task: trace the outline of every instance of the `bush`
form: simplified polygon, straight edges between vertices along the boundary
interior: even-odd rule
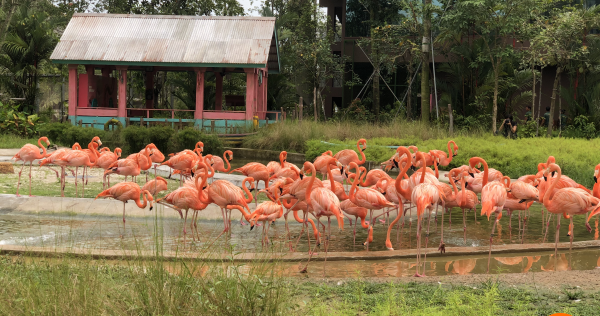
[[[169,147],[170,152],[177,152],[186,149],[193,149],[198,141],[202,141],[204,144],[204,154],[209,154],[218,155],[222,154],[223,150],[221,142],[216,135],[206,134],[198,130],[191,128],[186,128],[173,135],[171,145],[173,146]]]
[[[175,133],[176,133],[174,129],[170,127],[166,126],[157,126],[148,128],[148,136],[147,143],[154,143],[160,151],[164,153],[168,153],[171,145],[172,139]]]
[[[589,139],[597,137],[597,131],[595,126],[593,122],[587,116],[581,115],[573,118],[573,124],[567,127],[564,133],[564,137],[575,138],[584,138]]]
[[[55,142],[64,146],[71,147],[76,141],[80,144],[82,148],[87,148],[88,143],[96,136],[100,137],[101,140],[105,138],[105,131],[89,127],[70,126],[67,124],[61,124],[66,127],[63,132],[58,134]]]
[[[49,124],[44,124],[39,130],[39,135],[48,137],[51,142],[58,142],[58,140],[64,132],[66,130],[72,127],[73,126],[69,123],[47,123]]]
[[[130,126],[122,130],[122,134],[123,140],[127,143],[128,147],[128,152],[132,153],[141,151],[149,142],[149,129],[144,127],[136,126]]]
[[[39,119],[38,115],[31,115],[19,111],[19,106],[11,103],[5,104],[0,103],[0,131],[4,133],[17,135],[27,137],[32,137],[38,134],[38,130],[43,124]]]

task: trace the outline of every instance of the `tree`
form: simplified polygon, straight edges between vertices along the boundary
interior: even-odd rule
[[[0,73],[3,77],[2,82],[4,88],[14,97],[25,98],[24,105],[22,111],[30,113],[35,110],[36,96],[38,85],[39,70],[43,63],[47,62],[57,42],[54,32],[54,26],[46,13],[31,6],[31,2],[25,2],[17,9],[11,19],[6,37],[2,47],[4,54],[0,55]]]
[[[489,63],[493,71],[492,126],[493,133],[496,130],[499,87],[502,71],[502,65],[505,59],[513,57],[516,52],[514,48],[516,40],[522,27],[529,22],[530,15],[533,9],[541,5],[546,1],[540,0],[463,0],[457,2],[446,13],[442,19],[444,28],[448,30],[459,30],[464,34],[474,33],[483,44],[483,48],[477,57],[476,63],[481,64]]]
[[[542,59],[549,64],[556,66],[556,71],[553,85],[547,134],[551,138],[556,101],[558,94],[560,78],[571,60],[585,61],[588,55],[587,47],[583,43],[584,35],[587,30],[587,26],[593,25],[597,15],[595,13],[596,9],[590,10],[579,8],[554,9],[549,16],[536,20],[541,29],[540,33],[532,39],[531,48],[535,51],[539,53]]]

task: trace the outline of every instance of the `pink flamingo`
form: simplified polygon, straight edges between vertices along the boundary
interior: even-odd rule
[[[152,143],[147,146],[150,146],[151,152],[150,158],[151,162],[152,167],[153,165],[154,171],[154,175],[156,179],[156,170],[157,166],[165,160],[165,157],[163,153],[159,150],[155,144]],[[139,154],[144,155],[145,149],[142,149]],[[148,173],[146,173],[146,181],[148,181]]]
[[[364,178],[365,174],[363,173],[361,178],[361,171],[355,162],[350,162],[349,168],[350,170],[354,169],[355,171],[354,181],[352,181],[352,185],[349,192],[349,198],[357,206],[366,208],[370,210],[370,218],[369,239],[371,239],[373,227],[373,210],[379,210],[388,207],[395,207],[395,205],[387,200],[380,192],[374,189],[367,188],[358,190],[357,185]],[[368,239],[365,244],[368,248],[370,242]],[[381,214],[377,216],[384,215]]]
[[[155,196],[160,192],[168,190],[168,185],[167,180],[159,176],[156,177],[156,178],[149,181],[145,184],[143,185],[142,190],[144,190],[148,191],[154,196]]]
[[[222,212],[225,228],[217,238],[218,239],[221,235],[229,230],[229,221],[224,210],[227,209],[232,209],[228,206],[238,205],[246,209],[249,215],[251,213],[248,204],[249,203],[244,196],[244,191],[248,196],[250,203],[252,200],[252,196],[245,183],[249,182],[254,186],[254,179],[250,177],[244,178],[242,186],[245,191],[225,180],[217,180],[207,186],[206,184],[206,180],[208,176],[209,168],[202,162],[198,162],[198,169],[204,169],[205,172],[200,174],[202,178],[201,190],[207,192],[207,196],[199,196],[201,202],[208,204],[214,203],[220,207]],[[241,212],[245,216],[248,214]]]
[[[554,189],[559,182],[562,175],[560,167],[554,163],[550,163],[544,173],[544,177],[553,172],[557,172],[557,176],[551,184],[543,198],[543,203],[548,212],[557,215],[557,226],[555,242],[555,257],[557,254],[557,247],[559,238],[560,218],[562,214],[566,218],[570,218],[570,226],[573,226],[573,215],[579,215],[591,212],[585,227],[591,232],[591,228],[588,222],[590,218],[599,212],[600,204],[600,200],[584,190],[577,188],[563,188],[556,191],[551,199],[549,192],[553,192]],[[573,234],[570,237],[571,246],[572,248]],[[570,216],[565,216],[566,213]]]
[[[50,146],[50,142],[46,136],[38,138],[38,147],[34,145],[30,144],[24,145],[12,159],[14,159],[17,161],[23,161],[23,166],[19,172],[19,176],[17,188],[16,196],[20,196],[19,193],[20,180],[23,168],[28,161],[30,163],[29,182],[29,196],[31,196],[31,172],[33,161],[37,159],[41,159],[45,157],[47,153],[46,148],[42,145],[42,141],[46,142],[46,146]],[[40,155],[40,148],[42,149],[42,153]]]
[[[489,274],[489,268],[491,260],[491,254],[494,232],[497,224],[502,216],[502,210],[506,201],[507,197],[506,189],[502,183],[496,181],[488,182],[488,166],[484,159],[479,157],[474,157],[469,160],[470,167],[473,168],[480,163],[484,165],[484,170],[482,180],[482,204],[481,215],[487,215],[488,221],[493,211],[497,214],[492,229],[490,237],[490,245],[488,259],[488,266],[487,271]]]
[[[438,150],[430,150],[429,153],[439,161],[439,165],[443,166],[447,166],[451,163],[454,156],[458,155],[458,150],[459,148],[453,140],[450,140],[447,145],[448,150],[448,154],[447,155],[444,151]],[[450,147],[452,143],[453,147]]]
[[[369,223],[365,220],[368,212],[366,208],[358,206],[348,199],[347,199],[340,202],[340,207],[342,211],[346,214],[350,216],[355,216],[355,221],[353,231],[353,241],[355,245],[356,233],[356,227],[359,221],[363,229],[369,229]]]
[[[76,176],[75,180],[76,196],[77,194],[77,171],[78,167],[91,167],[95,165],[98,157],[98,153],[96,149],[98,147],[98,143],[94,142],[90,142],[88,145],[88,149],[89,149],[92,155],[90,156],[87,152],[80,150],[71,151],[64,155],[61,159],[65,164],[72,167],[76,167]],[[82,197],[84,197],[84,192],[85,184],[82,179]]]
[[[51,153],[46,155],[46,157],[40,160],[40,167],[41,167],[47,164],[53,164],[57,165],[61,167],[61,174],[59,178],[60,179],[61,193],[61,197],[64,197],[65,178],[65,174],[66,162],[60,159],[65,156],[71,149],[65,148],[61,148]],[[75,150],[80,150],[81,148],[77,143],[71,147]],[[72,169],[68,169],[72,174],[75,178],[75,173]],[[58,178],[58,172],[52,168],[50,169],[56,172]]]
[[[161,165],[165,165],[175,170],[179,170],[181,172],[189,171],[193,169],[199,156],[196,152],[199,151],[200,153],[203,149],[203,142],[198,142],[194,151],[190,150],[185,150],[174,155],[170,159],[165,162],[161,163]],[[182,175],[180,172],[180,187],[182,183]]]
[[[130,200],[134,201],[138,207],[143,209],[146,208],[148,201],[150,201],[150,211],[153,207],[152,204],[153,198],[150,192],[141,189],[138,184],[131,182],[122,182],[124,183],[119,183],[110,188],[107,189],[97,195],[95,199],[102,198],[112,198],[123,202],[123,232],[125,232],[125,203]],[[140,200],[140,193],[143,198],[143,204]]]
[[[121,157],[122,150],[119,148],[115,148],[114,152],[109,151],[111,150],[101,152],[96,163],[96,166],[106,170]],[[103,190],[105,185],[108,185],[110,188],[110,181],[108,176],[106,179],[103,179]]]
[[[127,176],[131,176],[133,181],[133,177],[139,175],[142,169],[146,170],[150,168],[151,164],[150,155],[151,150],[150,146],[146,146],[143,156],[146,157],[142,159],[138,159],[140,154],[136,154],[133,158],[120,159],[115,162],[109,166],[104,173],[105,177],[110,174],[116,174],[125,176],[125,181],[127,180]],[[139,163],[144,163],[144,165],[140,165]]]
[[[278,193],[279,192],[275,191],[274,201],[266,201],[259,204],[253,213],[249,217],[249,221],[251,225],[251,230],[253,229],[256,222],[263,222],[263,237],[261,241],[262,244],[269,244],[268,231],[270,226],[269,223],[273,222],[277,219],[283,217],[283,207],[279,198]],[[258,191],[266,193],[265,189]]]
[[[231,150],[226,150],[223,154],[223,159],[217,156],[213,156],[212,159],[213,164],[212,165],[215,171],[224,172],[224,173],[228,173],[231,169],[230,161],[233,160],[233,154]],[[225,168],[225,161],[227,165],[227,168]],[[229,158],[226,157],[228,156]]]
[[[409,150],[405,147],[399,146],[396,153],[398,157],[404,156],[406,161],[403,166],[401,170],[394,183],[394,187],[397,194],[400,198],[400,202],[398,204],[398,216],[392,222],[388,228],[386,240],[385,244],[388,250],[394,250],[391,243],[390,236],[391,230],[403,216],[404,212],[403,208],[404,201],[411,201],[412,195],[412,189],[409,185],[409,179],[404,179],[408,170],[412,165],[412,155]],[[387,187],[390,187],[389,183]]]
[[[465,210],[470,209],[475,210],[476,205],[479,204],[479,201],[476,193],[472,191],[466,189],[466,182],[468,173],[465,171],[461,171],[457,168],[450,171],[449,176],[454,192],[456,206],[462,209],[463,215],[463,225],[464,241],[466,244],[466,221]],[[459,192],[456,186],[454,179],[454,175],[458,174],[461,178],[461,191]],[[442,231],[442,241],[443,239],[443,229]]]
[[[353,162],[358,165],[361,165],[365,163],[366,159],[363,151],[367,149],[367,144],[365,139],[361,139],[357,141],[357,149],[361,156],[360,160],[357,153],[357,152],[353,150],[349,149],[345,149],[338,152],[333,156],[344,166],[349,166],[350,163]]]
[[[420,183],[413,188],[411,196],[411,201],[416,204],[417,208],[417,259],[416,272],[414,276],[419,277],[426,275],[424,270],[423,275],[419,274],[419,270],[421,251],[421,220],[422,216],[427,209],[430,213],[433,209],[433,205],[439,202],[440,198],[440,193],[438,187],[434,184],[426,182],[425,171],[422,167],[422,175],[420,178]],[[423,153],[419,152],[415,156],[424,163],[425,159]],[[428,229],[429,231],[429,224]]]
[[[329,158],[333,156],[332,151],[328,150],[315,158],[313,162],[313,166],[314,165],[316,170],[320,173],[324,179],[327,175],[327,166],[329,159]]]
[[[263,181],[265,188],[268,187],[269,177],[269,172],[266,167],[266,166],[260,163],[252,162],[247,164],[242,167],[233,170],[229,173],[238,172],[243,174],[247,177],[253,178],[256,182],[257,189],[259,181]],[[255,195],[255,205],[258,205],[257,201]]]
[[[328,227],[327,236],[331,235],[330,227],[331,221],[331,216],[337,217],[337,220],[339,229],[343,230],[344,224],[344,219],[340,207],[340,202],[336,195],[330,190],[321,187],[313,188],[313,186],[316,176],[316,171],[313,164],[309,162],[304,162],[304,169],[310,169],[311,176],[306,191],[306,202],[319,223],[322,216],[328,217]],[[306,272],[311,258],[317,245],[315,247],[309,256],[306,266],[300,272]],[[327,259],[328,245],[328,237],[325,240],[325,248],[326,256],[325,260]],[[323,234],[326,235],[325,228],[323,229]]]

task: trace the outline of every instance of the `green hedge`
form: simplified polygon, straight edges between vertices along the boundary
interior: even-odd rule
[[[537,172],[537,163],[545,162],[550,155],[555,156],[557,163],[565,174],[589,188],[593,187],[593,178],[594,168],[600,161],[600,139],[584,140],[586,139],[546,138],[506,139],[502,137],[486,136],[488,137],[453,137],[459,147],[458,156],[454,157],[450,166],[441,168],[447,170],[468,163],[468,159],[475,156],[480,156],[486,160],[490,168],[494,168],[513,178],[528,174],[533,174]],[[422,140],[414,138],[406,139],[374,138],[367,141],[368,148],[365,152],[367,160],[381,162],[387,160],[394,153],[394,149],[379,146],[404,146],[413,145],[418,146],[420,151],[427,151],[433,149],[447,150],[447,143],[450,138]],[[356,140],[343,142],[334,140],[327,141],[335,145],[326,144],[316,140],[307,141],[306,159],[311,160],[326,150],[332,150],[334,153],[345,148],[356,149]]]
[[[77,141],[82,147],[86,147],[90,140],[95,136],[99,136],[104,145],[112,149],[116,147],[120,147],[125,155],[137,152],[144,148],[146,144],[153,143],[166,155],[169,153],[176,152],[186,149],[193,149],[197,142],[201,141],[205,144],[204,153],[216,154],[220,155],[223,151],[223,147],[221,142],[216,135],[208,134],[192,128],[188,128],[178,131],[168,127],[155,127],[147,128],[136,126],[130,126],[119,131],[106,131],[94,128],[74,126],[67,123],[52,123],[43,125],[40,131],[40,135],[46,136],[54,143],[64,146],[70,147]]]

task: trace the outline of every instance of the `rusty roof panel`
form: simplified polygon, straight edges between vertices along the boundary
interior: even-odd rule
[[[274,38],[275,18],[265,17],[164,16],[156,15],[136,15],[79,13],[73,15],[51,57],[53,61],[104,62],[116,61],[136,63],[140,62],[197,64],[200,68],[203,64],[234,64],[238,65],[249,64],[257,65],[278,64],[278,58]]]

